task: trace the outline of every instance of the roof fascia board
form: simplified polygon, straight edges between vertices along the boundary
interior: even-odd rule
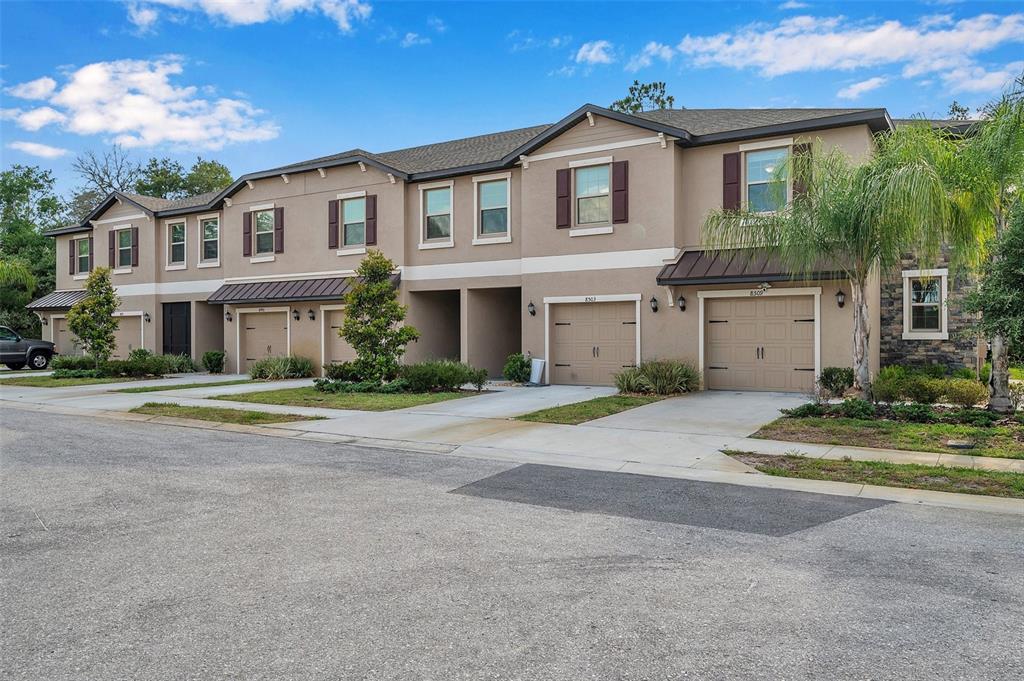
[[[885,108],[861,112],[857,112],[774,125],[708,134],[694,137],[690,143],[694,146],[699,146],[757,138],[813,131],[830,128],[866,124],[874,132],[893,129],[893,124]]]
[[[151,217],[157,215],[154,211],[142,205],[117,191],[112,191],[86,217],[81,224],[47,231],[42,234],[45,236],[56,236],[67,234],[85,232],[93,230],[92,221],[108,209],[114,201],[126,202],[140,209],[147,215]]]

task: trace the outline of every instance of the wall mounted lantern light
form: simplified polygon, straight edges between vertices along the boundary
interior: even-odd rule
[[[656,313],[658,311],[659,305],[658,301],[656,297],[652,296],[651,300],[650,301],[650,305],[652,312]]]
[[[685,296],[679,295],[677,299],[678,308],[681,312],[686,310],[686,301]]]
[[[315,321],[316,317],[315,313],[313,309],[309,309],[307,312],[307,316],[310,321]]]
[[[298,321],[299,321],[301,315],[298,309],[293,309],[292,312],[292,316],[293,320]]]
[[[231,322],[233,318],[231,312],[227,310],[224,314],[224,318],[227,322]]]
[[[143,318],[146,323],[150,323],[151,321],[151,317],[149,313],[144,311]]]
[[[536,307],[532,301],[530,301],[527,307],[527,310],[530,316],[535,316],[536,314]]]
[[[843,290],[839,289],[835,295],[837,304],[839,308],[843,308],[845,304],[845,300],[846,296]]]
[[[43,326],[49,325],[48,324],[48,318],[46,317],[41,317],[41,322]]]

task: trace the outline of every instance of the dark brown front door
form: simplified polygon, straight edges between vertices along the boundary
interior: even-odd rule
[[[187,302],[179,303],[163,303],[163,354],[184,354],[191,355],[191,303]]]

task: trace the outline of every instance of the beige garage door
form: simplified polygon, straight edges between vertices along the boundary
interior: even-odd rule
[[[329,310],[324,312],[325,337],[324,342],[324,359],[326,364],[350,361],[356,359],[356,354],[353,348],[339,335],[344,319],[344,310]]]
[[[705,386],[710,389],[733,389],[795,392],[813,389],[815,364],[814,349],[814,296],[767,296],[754,298],[710,298],[705,300]]]
[[[142,320],[141,316],[126,316],[124,317],[117,317],[118,323],[118,327],[115,333],[115,348],[111,356],[114,359],[126,359],[130,351],[141,346]]]
[[[287,329],[288,323],[287,312],[265,312],[240,314],[243,323],[241,345],[242,371],[248,371],[254,362],[267,357],[276,356],[284,356],[288,355]]]
[[[552,304],[552,353],[551,382],[557,384],[596,385],[613,385],[613,375],[626,367],[635,366],[637,333],[636,304],[632,302],[595,302],[595,303]]]
[[[68,327],[66,318],[52,318],[53,330],[53,341],[55,344],[57,353],[63,355],[79,355],[84,354],[83,349],[77,344],[77,339]]]

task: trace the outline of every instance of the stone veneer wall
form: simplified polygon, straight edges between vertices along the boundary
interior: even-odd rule
[[[969,286],[969,280],[963,276],[950,276],[948,283],[948,324],[949,338],[945,340],[906,340],[902,338],[904,317],[903,312],[903,288],[902,271],[882,280],[880,300],[880,366],[895,364],[913,366],[932,364],[943,364],[952,369],[963,367],[977,369],[978,337],[963,331],[973,321],[972,316],[962,311],[961,304],[963,295]],[[917,269],[917,265],[912,258],[905,258],[901,270]]]

